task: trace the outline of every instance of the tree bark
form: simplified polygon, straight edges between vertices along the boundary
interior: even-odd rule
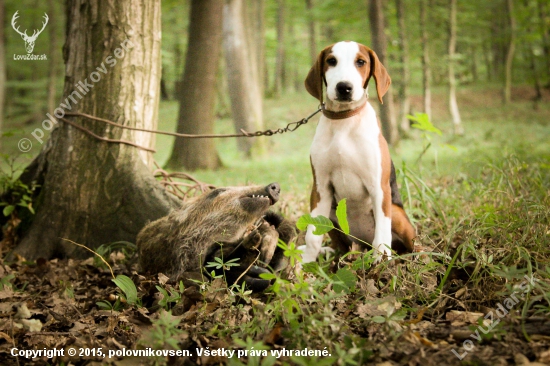
[[[420,0],[420,18],[422,38],[422,73],[423,89],[424,111],[427,115],[431,122],[432,119],[431,98],[431,69],[429,53],[429,41],[427,29],[427,8],[426,0]]]
[[[245,30],[243,0],[226,0],[223,10],[224,16],[224,50],[228,87],[235,130],[238,132],[242,129],[251,132],[263,129],[263,99],[261,94],[260,79],[255,62],[256,56],[249,44]],[[265,138],[255,138],[253,139],[238,139],[237,143],[240,150],[248,156],[265,153]]]
[[[248,5],[250,9],[249,13],[248,11],[250,28],[246,29],[245,30],[249,36],[252,52],[250,56],[252,56],[252,61],[255,67],[256,78],[258,78],[258,86],[260,89],[260,99],[262,99],[261,103],[263,104],[263,98],[266,86],[265,81],[265,11],[265,0],[248,0]]]
[[[508,11],[509,21],[510,36],[508,49],[506,57],[505,70],[505,80],[503,94],[503,101],[505,105],[511,102],[512,73],[512,69],[513,61],[515,50],[516,28],[516,23],[514,11],[514,7],[513,0],[506,0],[507,7]]]
[[[486,72],[486,80],[488,81],[492,81],[494,73],[493,70],[491,56],[491,50],[490,43],[488,46],[487,43],[489,43],[484,41],[482,45],[482,49],[484,57]]]
[[[308,27],[309,49],[310,56],[312,66],[316,62],[317,56],[316,38],[315,25],[315,20],[313,14],[313,10],[314,6],[313,1],[315,0],[306,0],[307,15]]]
[[[29,259],[59,257],[86,257],[91,253],[61,239],[66,238],[94,249],[104,243],[119,241],[135,242],[136,235],[146,223],[166,215],[177,203],[155,180],[146,164],[151,153],[124,144],[103,142],[59,120],[54,125],[50,138],[44,145],[41,152],[21,176],[21,180],[28,184],[33,181],[40,185],[40,191],[33,201],[36,213],[29,228],[14,251]],[[111,120],[129,126],[156,130],[159,95],[160,61],[160,0],[135,0],[120,2],[105,0],[68,0],[67,5],[67,37],[63,52],[65,64],[64,107],[56,110],[57,115],[76,111]],[[153,147],[153,135],[118,128],[79,117],[66,117],[100,136],[131,141],[143,146]]]
[[[50,41],[50,46],[49,69],[47,99],[47,106],[49,113],[53,113],[56,106],[57,97],[56,92],[58,56],[57,23],[58,22],[54,0],[48,0],[48,13],[49,18],[48,29]]]
[[[401,80],[398,93],[400,110],[399,109],[398,121],[401,131],[405,134],[409,132],[410,128],[410,124],[407,115],[409,114],[410,106],[409,85],[410,81],[409,58],[409,52],[408,41],[406,35],[407,30],[406,25],[406,10],[404,0],[396,0],[396,4],[398,27],[398,33],[400,48]]]
[[[472,45],[470,48],[471,68],[472,81],[473,83],[477,83],[479,78],[478,69],[478,58],[477,49],[476,45]]]
[[[543,47],[546,63],[546,73],[549,78],[550,76],[550,32],[548,28],[547,20],[549,8],[548,1],[546,0],[538,0],[538,11],[540,22],[539,20],[540,26],[540,30],[542,35],[543,43]],[[548,85],[550,86],[550,80]]]
[[[4,116],[5,95],[6,75],[6,68],[5,61],[6,57],[5,53],[4,36],[4,15],[5,11],[4,0],[0,0],[0,136],[2,136]],[[0,149],[2,146],[2,139],[0,138]]]
[[[369,0],[369,19],[373,48],[382,64],[389,70],[388,66],[386,62],[388,59],[386,55],[387,42],[385,32],[385,26],[382,0]],[[388,144],[393,145],[397,144],[399,140],[399,134],[393,103],[393,95],[391,87],[383,98],[383,103],[380,107],[380,118],[382,126],[382,132],[388,143]]]
[[[529,64],[532,77],[534,85],[535,97],[533,98],[534,104],[534,109],[537,110],[539,102],[542,100],[542,88],[539,74],[537,70],[537,64],[535,56],[534,43],[531,39],[529,42],[524,42],[523,44],[525,51],[525,53],[529,55]],[[524,5],[527,13],[531,18],[535,16],[533,9],[531,9],[530,4],[528,0],[524,0]],[[531,36],[534,32],[531,21],[526,24],[526,30],[528,35]]]
[[[180,105],[177,132],[189,134],[214,134],[216,90],[216,78],[221,50],[223,9],[224,0],[192,0],[191,4],[187,51],[183,78],[178,91],[178,98]],[[179,169],[183,167],[188,170],[205,169],[215,169],[221,166],[221,161],[216,150],[214,139],[192,139],[176,138],[171,156],[168,161],[167,167],[173,169]]]
[[[507,49],[506,43],[504,39],[505,37],[504,31],[507,26],[507,21],[506,0],[501,0],[499,1],[495,1],[491,4],[493,16],[491,18],[491,38],[490,42],[492,50],[492,63],[493,61],[492,73],[495,79],[500,79],[503,72],[506,57]]]
[[[282,91],[284,83],[285,65],[285,29],[286,17],[285,0],[278,0],[277,23],[277,43],[276,58],[273,93],[272,94],[276,97],[278,97]]]
[[[300,68],[297,55],[296,54],[299,46],[295,34],[295,27],[294,29],[295,22],[292,16],[290,16],[288,24],[288,32],[290,39],[289,44],[290,42],[289,63],[289,76],[287,79],[287,83],[286,90],[290,85],[294,91],[298,91],[302,90],[303,86],[303,81],[300,75]]]
[[[456,80],[454,68],[456,58],[455,54],[456,46],[456,19],[457,7],[456,0],[449,0],[450,10],[449,35],[448,58],[449,56],[448,64],[449,86],[449,103],[455,134],[463,136],[464,132],[458,107],[456,95]]]

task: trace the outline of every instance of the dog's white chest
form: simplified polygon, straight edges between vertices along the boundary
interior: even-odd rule
[[[327,177],[328,183],[334,191],[334,196],[337,201],[345,198],[349,201],[365,204],[374,189],[379,188],[372,185],[372,177],[381,175],[379,136],[379,129],[374,111],[368,104],[366,110],[359,115],[343,120],[329,120],[323,117],[319,123],[311,149],[311,155],[312,163],[318,177]]]

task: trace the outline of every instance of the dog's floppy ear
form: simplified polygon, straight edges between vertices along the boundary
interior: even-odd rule
[[[370,68],[371,68],[369,76],[367,78],[363,87],[366,88],[371,77],[374,76],[379,101],[383,104],[382,98],[386,93],[391,83],[391,79],[386,69],[383,65],[378,58],[376,54],[371,48],[365,47],[370,59]]]
[[[325,82],[324,75],[326,53],[332,49],[332,44],[321,51],[317,58],[316,62],[314,64],[311,68],[305,80],[305,86],[308,93],[320,101],[322,101],[323,93],[323,83]]]

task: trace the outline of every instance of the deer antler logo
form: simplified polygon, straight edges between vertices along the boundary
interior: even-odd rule
[[[30,36],[27,35],[27,29],[23,32],[19,31],[19,26],[16,25],[17,18],[19,18],[18,11],[16,11],[12,18],[11,24],[14,30],[21,35],[25,43],[25,47],[28,54],[32,53],[35,45],[35,42],[39,34],[43,31],[47,24],[49,19],[46,13],[44,15],[44,21],[42,27],[43,28],[39,30],[34,30],[33,34]]]

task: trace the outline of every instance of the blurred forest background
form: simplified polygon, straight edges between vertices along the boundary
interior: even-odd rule
[[[318,0],[231,0],[224,3],[164,0],[162,4],[162,62],[160,127],[168,130],[195,133],[212,131],[213,119],[219,121],[217,128],[229,133],[233,122],[237,131],[242,127],[249,131],[281,126],[315,109],[316,103],[306,95],[303,80],[319,51],[330,44],[342,40],[353,40],[370,46],[381,56],[393,79],[391,93],[386,98],[391,109],[383,120],[393,128],[393,136],[386,135],[396,146],[400,138],[409,137],[409,124],[406,114],[425,111],[431,118],[438,99],[447,104],[433,123],[444,130],[452,121],[456,125],[448,131],[463,134],[460,112],[469,107],[469,100],[459,100],[466,91],[479,91],[478,99],[507,103],[520,99],[530,100],[535,110],[544,98],[550,83],[550,6],[547,0],[497,0],[489,2],[436,0],[354,1]],[[66,7],[63,1],[19,1],[1,0],[0,54],[0,126],[2,133],[2,153],[17,154],[17,141],[38,126],[47,112],[57,107],[63,91],[64,69],[62,52],[66,31]],[[174,169],[217,168],[223,164],[230,165],[232,158],[222,147],[216,152],[213,140],[181,140],[172,151],[173,138],[157,137],[157,161]],[[49,17],[48,25],[37,39],[34,54],[47,54],[47,61],[15,61],[13,55],[24,53],[23,42],[9,23],[17,10],[20,16],[17,24],[30,30],[39,29],[45,12]],[[242,139],[236,141],[217,141],[217,145],[237,143],[241,156],[260,155],[277,148],[274,141]],[[203,111],[179,113],[180,127],[176,128],[179,103],[189,112],[189,105],[200,104]],[[195,21],[198,27],[194,35],[190,20],[192,2],[196,7]],[[206,111],[211,93],[215,93],[214,115]],[[202,85],[203,76],[215,78],[214,89]],[[299,113],[275,113],[273,109],[280,109],[294,106]],[[202,95],[193,97],[189,90],[198,88]],[[200,159],[192,158],[196,150],[201,151]],[[197,43],[193,49],[188,49],[188,41]],[[185,76],[186,66],[195,77]],[[29,153],[36,155],[40,149],[36,146]],[[210,56],[200,61],[201,52]],[[458,104],[455,98],[456,88],[459,95]],[[285,140],[282,136],[271,139]]]

